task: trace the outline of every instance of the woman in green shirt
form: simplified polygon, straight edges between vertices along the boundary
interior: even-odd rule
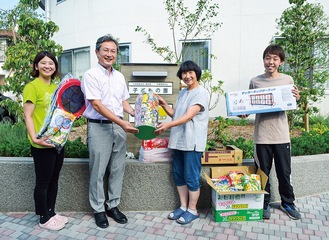
[[[31,152],[34,162],[36,181],[34,192],[35,210],[37,215],[40,215],[40,219],[39,226],[46,229],[53,230],[59,230],[63,228],[68,221],[67,217],[59,215],[55,213],[55,206],[58,189],[58,184],[59,174],[63,164],[64,156],[64,148],[59,153],[53,144],[48,143],[46,138],[38,138],[36,137],[42,125],[47,113],[48,108],[50,104],[52,96],[57,87],[52,80],[56,77],[60,76],[58,69],[58,63],[55,56],[51,53],[47,51],[42,51],[37,54],[34,60],[31,75],[36,79],[26,84],[23,91],[24,117],[28,133],[28,137],[31,144]]]

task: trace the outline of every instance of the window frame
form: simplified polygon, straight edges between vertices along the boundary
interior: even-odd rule
[[[61,55],[58,59],[59,65],[59,69],[62,74],[62,78],[63,77],[68,73],[71,73],[74,77],[79,78],[83,77],[81,76],[76,76],[77,74],[77,72],[75,60],[76,54],[80,52],[88,52],[88,58],[86,59],[88,62],[88,67],[83,71],[87,71],[90,67],[91,65],[90,58],[90,48],[89,46],[87,47],[82,47],[78,48],[70,49],[63,51]],[[62,63],[62,59],[61,59],[63,54],[70,54],[70,62],[71,68],[68,72],[62,73],[62,67],[61,69]]]
[[[117,63],[119,64],[126,63],[130,63],[131,61],[131,43],[129,42],[125,43],[119,43],[119,47],[118,45],[119,51],[117,57]],[[127,47],[128,49],[128,61],[121,61],[121,56],[122,56],[121,54],[122,50],[121,52],[120,47]]]
[[[207,53],[207,66],[205,69],[202,65],[201,67],[198,60],[197,62],[195,59],[185,59],[187,60],[191,60],[195,62],[199,65],[202,70],[206,70],[207,69],[211,71],[211,55],[212,57],[211,51],[212,53],[211,44],[211,39],[207,38],[203,39],[194,39],[180,40],[180,44],[182,57],[181,56],[182,61],[185,61],[184,56],[184,46],[182,45],[190,43],[192,44],[195,43],[206,43],[207,45],[208,50]]]

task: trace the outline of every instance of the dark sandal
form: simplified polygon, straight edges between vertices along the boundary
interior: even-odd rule
[[[176,222],[183,225],[187,224],[200,217],[198,216],[200,215],[195,215],[188,211],[187,211],[181,215],[180,218],[177,219]],[[183,221],[181,220],[179,219],[183,219]]]
[[[180,217],[182,217],[180,216],[186,212],[180,208],[178,208],[178,209],[168,215],[168,219],[172,220],[176,220]],[[172,214],[173,214],[173,217],[169,216]]]

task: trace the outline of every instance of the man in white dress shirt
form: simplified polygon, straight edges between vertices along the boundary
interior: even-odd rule
[[[99,38],[96,43],[96,48],[95,52],[98,59],[98,64],[86,72],[83,77],[81,86],[85,97],[86,105],[86,109],[83,115],[88,120],[87,135],[87,141],[89,152],[89,170],[90,174],[89,191],[89,202],[94,211],[95,220],[98,227],[105,228],[109,226],[105,213],[119,223],[127,223],[127,218],[118,208],[120,201],[125,165],[126,143],[126,132],[135,134],[139,131],[128,122],[123,120],[123,112],[128,113],[134,117],[134,110],[127,101],[129,95],[123,74],[112,67],[115,62],[118,51],[118,42],[110,35],[106,35]],[[105,199],[104,184],[103,179],[107,169],[109,173],[108,184],[108,200]]]

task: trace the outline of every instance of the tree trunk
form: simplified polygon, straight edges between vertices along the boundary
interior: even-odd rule
[[[307,102],[304,106],[304,113],[305,111],[304,118],[304,127],[306,132],[309,132],[309,117],[308,108],[308,104]]]

